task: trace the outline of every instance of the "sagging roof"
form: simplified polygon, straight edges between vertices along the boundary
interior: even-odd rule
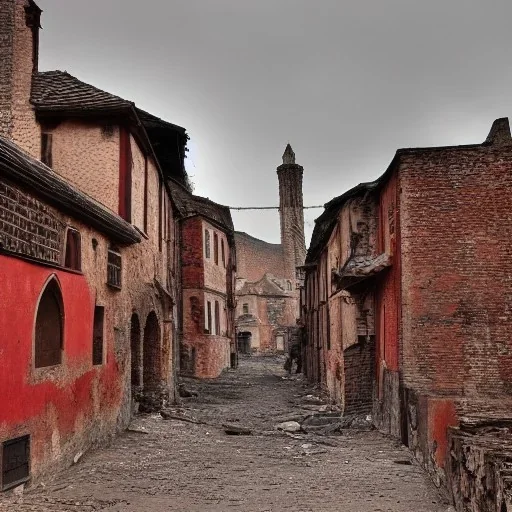
[[[512,144],[511,132],[508,118],[500,118],[495,120],[485,141],[479,144],[433,147],[402,148],[397,150],[394,157],[384,173],[374,181],[359,184],[337,197],[326,203],[324,212],[316,219],[311,241],[307,252],[306,263],[312,263],[326,244],[337,222],[337,215],[348,199],[374,191],[384,184],[402,156],[424,153],[459,150],[477,149],[492,146],[508,145]]]
[[[274,281],[272,275],[266,272],[263,277],[258,281],[254,283],[252,282],[246,282],[239,291],[235,292],[237,296],[252,295],[275,296],[280,297],[289,297],[289,294]]]
[[[142,241],[140,235],[132,225],[87,195],[75,188],[44,164],[32,158],[10,140],[0,137],[0,176],[20,185],[48,204],[67,214],[89,225],[107,236],[114,242],[122,244],[130,244]]]
[[[134,103],[81,81],[67,72],[58,70],[36,73],[33,77],[31,95],[31,101],[39,117],[51,116],[94,117],[100,116],[105,117],[112,116],[129,118],[141,132],[141,137],[146,138],[157,158],[165,175],[186,184],[187,183],[184,162],[188,137],[185,128],[163,120],[143,110],[136,107]]]
[[[203,217],[225,229],[227,231],[232,233],[234,229],[231,213],[229,207],[216,203],[206,198],[191,194],[184,186],[170,179],[168,183],[170,189],[172,198],[181,217],[186,218],[197,216]]]

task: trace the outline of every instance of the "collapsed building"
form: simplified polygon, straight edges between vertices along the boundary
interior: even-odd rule
[[[448,484],[458,510],[479,511],[510,510],[511,469],[510,432],[512,369],[511,313],[512,271],[510,202],[512,195],[512,142],[507,118],[496,120],[484,144],[399,150],[384,174],[374,182],[361,184],[326,204],[324,212],[317,220],[304,267],[305,285],[301,291],[302,319],[307,334],[303,348],[308,378],[324,385],[345,414],[371,414],[377,428],[401,440],[425,466],[438,484]]]
[[[302,184],[303,168],[295,162],[295,154],[288,143],[283,156],[283,162],[277,169],[279,183],[281,244],[273,244],[257,239],[243,232],[235,232],[235,239],[237,258],[236,301],[236,324],[238,345],[240,353],[269,353],[286,351],[292,340],[299,340],[300,332],[297,323],[299,316],[299,294],[296,277],[296,267],[304,264],[305,252]]]

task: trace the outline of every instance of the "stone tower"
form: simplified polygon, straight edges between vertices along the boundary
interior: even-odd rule
[[[302,185],[303,179],[303,167],[295,163],[295,154],[289,143],[285,150],[282,158],[284,162],[277,169],[279,183],[281,242],[283,248],[285,265],[286,277],[291,280],[295,290],[295,267],[304,264],[306,254],[304,228],[303,201]]]

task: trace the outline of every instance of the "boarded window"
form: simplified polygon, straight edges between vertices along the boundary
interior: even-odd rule
[[[41,133],[41,161],[49,167],[52,167],[53,162],[52,161],[52,133]]]
[[[209,259],[210,257],[210,233],[208,229],[205,229],[204,233],[205,253],[205,258]]]
[[[40,300],[37,312],[35,330],[35,368],[57,365],[61,363],[62,358],[63,334],[63,312],[61,292],[55,280],[52,279],[45,288]]]
[[[206,328],[207,334],[212,334],[212,313],[211,302],[207,300],[207,309]]]
[[[225,269],[226,265],[225,250],[224,240],[222,238],[221,243],[221,251],[222,263]]]
[[[81,240],[80,233],[74,229],[68,228],[66,235],[65,264],[65,267],[71,269],[79,271],[81,270]]]
[[[220,309],[219,302],[217,301],[215,301],[215,333],[216,335],[220,335],[221,330],[220,329]]]
[[[93,338],[93,365],[101,365],[103,362],[103,350],[104,328],[104,306],[95,306],[94,315]]]
[[[243,312],[244,316],[245,314],[249,314],[249,307],[248,303],[244,303],[243,306]]]
[[[122,277],[122,262],[120,253],[113,249],[108,249],[107,275],[107,285],[120,289],[122,282],[121,275]]]
[[[3,491],[16,486],[28,480],[30,472],[30,435],[25,436],[3,442],[0,455],[2,472],[1,473],[0,490]]]
[[[218,244],[219,246],[219,241],[217,233],[214,233],[214,261],[217,266],[219,263],[219,249]]]

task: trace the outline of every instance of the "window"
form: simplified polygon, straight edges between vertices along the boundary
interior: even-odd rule
[[[288,291],[292,291],[292,285],[291,281],[287,281],[287,289]]]
[[[158,242],[159,250],[161,253],[162,249],[163,227],[163,214],[162,197],[163,191],[162,182],[163,181],[159,180],[158,197],[158,210],[159,208],[158,217]]]
[[[219,263],[219,249],[218,244],[219,246],[219,241],[217,233],[214,233],[214,261],[217,266]]]
[[[217,301],[215,301],[215,333],[216,335],[220,335],[220,311],[219,302]]]
[[[149,232],[148,231],[148,159],[145,155],[144,166],[144,200],[143,223],[143,228],[145,233]]]
[[[212,319],[211,302],[209,301],[207,301],[207,309],[206,328],[207,334],[212,334]]]
[[[68,228],[66,235],[65,262],[65,267],[71,269],[79,271],[81,270],[81,239],[80,234],[76,229]]]
[[[36,316],[35,335],[35,368],[52,366],[60,364],[62,359],[63,335],[63,312],[62,299],[60,289],[55,279],[52,279],[47,285],[40,299]]]
[[[29,460],[30,462],[30,435],[25,436],[3,442],[0,455],[1,463],[1,473],[0,490],[4,491],[8,489],[16,486],[28,480],[30,469]]]
[[[107,285],[117,288],[121,289],[122,279],[121,281],[122,273],[122,262],[120,253],[114,249],[108,249],[107,275]]]
[[[41,161],[49,167],[52,167],[52,134],[43,132],[41,135]]]
[[[222,238],[221,243],[221,251],[222,263],[224,268],[226,267],[225,250],[224,240]]]
[[[93,335],[93,365],[99,365],[103,364],[103,347],[104,325],[104,306],[95,306],[94,314]]]
[[[205,235],[205,258],[209,259],[210,257],[210,233],[208,229],[205,229],[204,233]]]
[[[243,313],[244,315],[249,314],[249,307],[248,303],[244,303],[243,306]]]

